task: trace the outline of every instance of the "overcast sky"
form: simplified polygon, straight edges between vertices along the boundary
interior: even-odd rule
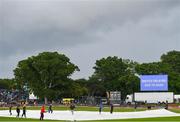
[[[0,78],[13,78],[13,70],[19,61],[26,58],[44,51],[58,51],[59,53],[63,53],[69,57],[74,64],[78,65],[81,71],[74,74],[72,78],[87,78],[94,72],[92,68],[95,64],[95,61],[104,57],[111,56],[116,56],[140,62],[149,62],[158,61],[161,55],[171,50],[180,50],[180,0],[0,0]]]

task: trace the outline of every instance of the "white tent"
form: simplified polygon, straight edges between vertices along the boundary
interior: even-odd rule
[[[30,94],[29,95],[29,99],[32,100],[37,100],[38,99],[37,96],[36,96],[32,93]]]

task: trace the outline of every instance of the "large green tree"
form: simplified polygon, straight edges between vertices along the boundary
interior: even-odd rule
[[[15,78],[19,83],[20,84],[24,85],[26,84],[31,91],[36,95],[41,98],[45,98],[45,103],[47,103],[47,99],[54,99],[61,96],[61,94],[65,94],[64,92],[71,88],[69,88],[69,84],[71,84],[71,81],[69,77],[77,70],[79,70],[77,66],[70,62],[70,59],[63,54],[60,54],[56,52],[42,52],[44,53],[39,53],[37,56],[33,56],[19,62],[16,69],[14,71]]]
[[[121,91],[122,97],[122,99],[125,99],[126,95],[129,94],[134,93],[132,92],[138,91],[139,87],[139,79],[136,75],[135,77],[135,68],[137,64],[137,63],[130,60],[125,60],[121,58],[114,56],[115,57],[111,57],[103,58],[101,59],[96,61],[96,66],[94,67],[95,71],[94,76],[96,76],[96,82],[99,82],[99,84],[103,85],[99,88],[104,88],[105,90],[103,91]]]

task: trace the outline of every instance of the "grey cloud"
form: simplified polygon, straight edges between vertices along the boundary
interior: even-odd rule
[[[9,60],[13,65],[17,65],[17,59],[13,60],[13,58],[23,55],[30,55],[43,50],[56,50],[63,51],[71,56],[74,61],[79,64],[82,71],[86,72],[87,67],[86,66],[91,67],[93,62],[98,58],[109,55],[115,55],[122,56],[126,58],[130,57],[140,61],[150,61],[149,57],[156,59],[160,54],[169,49],[179,49],[179,44],[176,40],[180,39],[179,35],[180,29],[180,0],[105,0],[83,0],[85,1],[64,0],[0,0],[0,58],[3,60]],[[143,51],[147,49],[150,50],[150,46],[153,46],[153,51]],[[164,40],[164,47],[159,48],[158,45],[162,45]],[[1,60],[0,69],[4,63]],[[91,55],[86,58],[85,54]],[[79,55],[77,57],[72,55]],[[89,61],[90,65],[87,64]]]
[[[44,0],[46,1],[38,0],[34,1],[26,0],[28,1],[16,0],[4,0],[1,10],[4,13],[1,13],[1,18],[3,18],[4,22],[1,22],[3,29],[3,35],[0,49],[5,50],[2,48],[11,48],[13,51],[6,51],[7,55],[11,55],[17,50],[21,49],[22,51],[26,49],[27,50],[36,49],[44,47],[48,48],[52,48],[58,44],[60,47],[69,46],[73,46],[77,44],[86,43],[93,41],[94,39],[89,37],[87,33],[91,33],[91,37],[96,38],[96,33],[99,31],[108,31],[117,26],[119,26],[128,21],[137,21],[150,14],[157,12],[161,12],[172,7],[176,6],[179,1],[173,0],[170,3],[170,0],[164,0],[166,1],[159,0],[158,2],[152,1],[153,2],[140,0],[132,1],[131,0],[127,1],[121,0],[123,1],[107,1],[109,0],[103,1],[70,1]],[[1,55],[3,55],[2,52],[1,50]]]

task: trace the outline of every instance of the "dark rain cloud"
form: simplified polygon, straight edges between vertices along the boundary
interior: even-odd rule
[[[70,56],[75,63],[79,64],[83,72],[80,76],[87,76],[92,70],[90,69],[97,58],[110,55],[116,55],[141,61],[146,61],[157,60],[161,53],[173,49],[180,49],[178,40],[180,39],[179,33],[180,33],[180,0],[109,0],[56,0],[0,0],[0,56],[1,60],[0,65],[1,70],[3,66],[4,72],[0,76],[8,76],[13,73],[11,72],[19,60],[24,57],[33,55],[38,52],[48,50],[52,51],[56,50],[64,52]],[[7,62],[12,64],[8,66]],[[85,55],[89,54],[88,57]],[[87,70],[87,65],[89,69]]]

